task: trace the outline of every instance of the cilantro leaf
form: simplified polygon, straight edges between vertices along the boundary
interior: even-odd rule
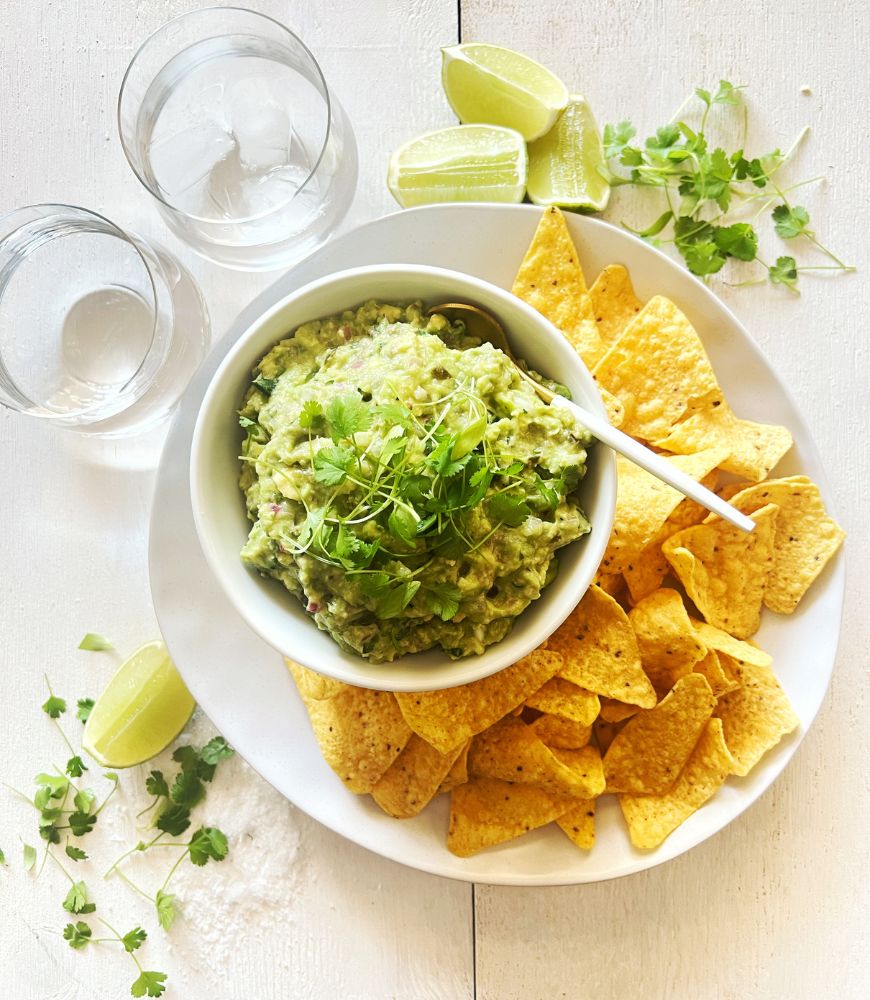
[[[205,788],[197,773],[183,770],[178,773],[170,790],[170,798],[177,805],[190,809],[196,806],[205,797]]]
[[[734,257],[743,261],[751,261],[755,259],[758,247],[758,239],[754,228],[748,223],[736,223],[729,226],[717,228],[714,235],[714,241],[717,247],[723,254]]]
[[[37,857],[36,849],[30,845],[25,843],[23,846],[23,866],[25,871],[29,871],[34,867]]]
[[[120,939],[126,951],[130,953],[138,949],[147,938],[147,934],[141,927],[137,926]]]
[[[89,813],[92,809],[96,801],[96,794],[90,789],[87,788],[77,791],[74,800],[75,808],[80,812],[85,813]]]
[[[314,457],[315,480],[326,485],[338,485],[343,482],[346,477],[347,472],[354,460],[353,452],[341,445],[336,445],[332,447],[321,448]]]
[[[93,912],[96,908],[94,904],[89,902],[87,886],[84,881],[78,881],[73,883],[62,905],[66,911],[77,914],[82,913]]]
[[[157,998],[161,997],[165,990],[165,982],[167,978],[167,974],[161,972],[149,971],[143,970],[139,976],[131,986],[131,995],[136,998],[146,997]]]
[[[780,256],[773,265],[769,266],[768,273],[769,280],[773,284],[781,284],[797,292],[798,271],[795,259],[790,256]]]
[[[83,637],[78,646],[79,649],[89,651],[101,651],[110,650],[114,648],[110,640],[100,633],[95,633],[89,632]]]
[[[714,240],[705,240],[678,247],[689,270],[695,275],[704,276],[716,273],[724,266],[725,258],[720,252]]]
[[[74,949],[81,949],[88,943],[92,936],[92,930],[89,925],[82,921],[78,921],[75,925],[71,923],[67,924],[64,929],[63,934],[64,939],[68,941],[70,947]]]
[[[192,863],[198,866],[204,866],[209,859],[219,862],[227,856],[228,850],[228,845],[226,837],[219,829],[212,827],[201,827],[193,836],[189,844],[189,852]]]
[[[636,130],[629,121],[622,121],[615,125],[606,123],[603,134],[604,155],[608,159],[618,157],[636,134]]]
[[[740,96],[739,92],[744,89],[744,85],[736,86],[725,80],[720,80],[718,88],[712,99],[714,103],[733,106],[739,104],[740,100]]]
[[[341,395],[333,399],[328,406],[325,414],[333,440],[336,444],[342,439],[350,438],[356,433],[368,429],[371,424],[371,412],[356,393],[350,392]]]
[[[84,698],[77,701],[77,718],[83,723],[87,722],[95,703],[94,699],[88,698]]]
[[[68,821],[71,833],[77,837],[81,837],[92,831],[94,826],[97,821],[97,815],[81,811],[75,811],[69,815]]]
[[[65,767],[66,773],[72,778],[77,778],[82,776],[84,772],[88,769],[80,755],[75,755],[69,759]]]
[[[446,582],[428,585],[423,592],[423,598],[430,611],[445,621],[450,621],[458,611],[462,595],[461,589],[450,583]]]
[[[311,429],[323,418],[323,410],[321,404],[315,400],[307,400],[303,405],[299,419],[300,426],[304,429]]]
[[[155,899],[156,908],[160,925],[164,930],[169,931],[177,915],[175,903],[176,899],[176,895],[167,893],[162,890],[158,890]]]
[[[181,765],[182,772],[196,774],[200,763],[200,757],[195,747],[189,744],[185,744],[176,748],[172,755],[172,759]]]
[[[528,503],[521,496],[505,493],[493,495],[487,502],[487,510],[491,519],[511,527],[516,527],[523,523],[531,513]]]
[[[216,736],[203,747],[200,753],[200,757],[206,764],[217,765],[220,761],[225,760],[233,756],[235,752],[222,736]]]
[[[173,804],[164,809],[156,820],[156,825],[158,829],[172,836],[177,836],[184,832],[190,825],[190,810],[184,806]]]
[[[37,786],[38,790],[34,800],[36,807],[41,809],[45,807],[48,799],[59,799],[65,796],[69,787],[69,782],[67,778],[61,775],[56,775],[45,773],[36,774],[34,782]]]
[[[810,220],[807,210],[801,206],[790,207],[784,203],[775,207],[772,213],[775,231],[783,239],[792,239],[808,232],[807,228]]]
[[[65,852],[68,857],[75,861],[87,860],[88,856],[86,852],[79,848],[69,844],[67,844],[65,848]]]
[[[268,378],[261,374],[254,378],[252,384],[265,394],[265,395],[270,396],[274,390],[278,382],[278,378]]]
[[[246,416],[242,414],[239,414],[239,424],[243,429],[247,429],[252,428],[258,426],[257,422]]]
[[[5,855],[2,849],[0,849],[0,864],[1,864],[5,865],[6,863]]]
[[[65,700],[51,695],[41,707],[44,712],[52,719],[56,719],[66,712],[67,706]]]
[[[146,779],[145,783],[146,791],[151,795],[157,797],[169,797],[169,787],[161,771],[152,770]]]
[[[401,582],[391,586],[387,586],[376,595],[375,615],[382,620],[388,620],[399,616],[407,606],[420,588],[420,581],[414,579],[413,581]]]

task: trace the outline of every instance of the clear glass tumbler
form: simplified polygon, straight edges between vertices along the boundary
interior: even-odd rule
[[[351,126],[310,51],[289,29],[268,16],[240,8],[214,7],[185,13],[161,27],[143,43],[127,69],[119,95],[118,118],[122,146],[134,173],[154,198],[167,226],[196,252],[212,262],[243,270],[266,270],[283,266],[317,248],[334,230],[349,208],[357,182],[357,150]]]
[[[147,430],[169,413],[204,356],[210,339],[207,308],[192,277],[165,251],[86,209],[58,204],[44,204],[18,209],[0,218],[0,403],[11,409],[43,418],[62,426],[112,437]]]

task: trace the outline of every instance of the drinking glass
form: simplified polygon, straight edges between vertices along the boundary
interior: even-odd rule
[[[165,251],[91,211],[63,204],[44,204],[18,209],[0,218],[0,405],[45,419],[61,426],[112,437],[147,430],[169,413],[204,356],[209,340],[208,311],[191,276]]]
[[[266,270],[283,266],[313,250],[325,240],[346,214],[357,184],[357,153],[353,132],[311,52],[288,28],[266,15],[235,7],[212,7],[183,14],[158,29],[143,43],[128,67],[120,90],[118,112],[121,142],[131,168],[151,195],[170,230],[200,255],[216,263],[243,270]]]

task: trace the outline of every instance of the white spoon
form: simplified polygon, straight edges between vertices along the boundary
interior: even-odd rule
[[[755,526],[755,522],[711,491],[634,439],[611,425],[606,419],[596,415],[535,381],[516,362],[503,328],[493,316],[473,305],[460,303],[446,303],[429,309],[428,314],[437,313],[463,321],[470,335],[499,349],[515,364],[520,375],[533,387],[540,398],[549,404],[570,410],[594,437],[651,474],[741,530],[751,532]]]

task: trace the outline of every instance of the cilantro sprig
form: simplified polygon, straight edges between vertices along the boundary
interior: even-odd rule
[[[575,469],[548,480],[522,462],[508,461],[496,453],[487,435],[491,416],[473,381],[459,382],[440,399],[408,408],[398,396],[387,404],[367,404],[356,391],[343,392],[325,406],[309,399],[300,411],[299,426],[305,432],[315,490],[299,502],[305,510],[302,518],[293,517],[283,502],[272,506],[280,530],[272,532],[276,562],[283,553],[313,558],[354,578],[370,612],[383,622],[400,616],[409,606],[449,622],[460,611],[463,593],[456,582],[428,583],[424,571],[438,558],[457,560],[481,547],[497,530],[519,526],[530,516],[554,511],[576,482]],[[285,468],[275,450],[245,446],[243,456],[279,483]]]
[[[57,766],[35,775],[33,796],[2,783],[37,812],[37,831],[44,845],[40,864],[38,848],[22,840],[22,867],[37,880],[50,860],[69,884],[60,906],[74,919],[63,928],[63,938],[74,951],[103,943],[120,943],[136,965],[137,975],[129,990],[134,997],[161,997],[166,988],[167,973],[145,969],[135,954],[147,939],[147,932],[139,925],[122,935],[97,913],[98,905],[93,895],[90,878],[78,878],[60,858],[64,856],[77,867],[91,858],[78,843],[95,829],[99,817],[120,785],[117,773],[103,772],[111,787],[101,800],[93,789],[80,786],[76,781],[86,769],[83,753],[73,746],[59,721],[67,711],[67,701],[55,694],[47,677],[43,677],[49,694],[41,707],[73,756],[63,771]],[[201,825],[186,842],[161,842],[162,837],[182,832],[191,825],[192,810],[201,803],[220,763],[235,753],[223,738],[217,735],[200,749],[190,745],[177,746],[172,758],[180,765],[177,774],[168,779],[159,771],[152,771],[145,784],[154,801],[145,811],[159,810],[153,824],[159,831],[149,844],[139,843],[112,867],[133,853],[155,846],[180,847],[181,853],[154,897],[125,880],[153,904],[159,925],[168,931],[177,915],[177,897],[166,890],[175,871],[185,858],[198,867],[225,859],[230,849],[225,834],[216,827]],[[92,699],[84,698],[77,701],[77,715],[84,723],[93,704]],[[95,937],[93,926],[82,917],[97,920],[110,931],[111,937]],[[54,850],[64,841],[62,855]],[[0,866],[7,862],[0,849]]]
[[[641,143],[636,141],[637,131],[628,120],[605,126],[603,140],[611,185],[655,188],[660,192],[665,208],[646,228],[630,230],[654,245],[673,244],[691,273],[704,278],[721,272],[728,261],[755,263],[764,267],[764,280],[797,293],[799,273],[824,270],[854,271],[819,241],[809,226],[809,214],[803,206],[790,206],[787,193],[813,181],[806,181],[781,189],[775,177],[792,156],[806,133],[806,128],[785,154],[778,148],[758,156],[746,152],[748,115],[743,105],[743,136],[738,148],[729,153],[721,146],[713,144],[706,131],[712,110],[738,110],[742,104],[742,88],[722,79],[715,91],[697,88],[672,119]],[[786,241],[803,237],[834,263],[826,265],[799,265],[793,256],[780,256],[773,265],[766,264],[758,255],[759,237],[755,220],[777,202],[772,214],[775,233]],[[678,117],[693,100],[701,111],[700,123],[695,129]],[[742,217],[760,201],[764,204],[748,220]],[[747,280],[738,284],[756,284],[758,280]]]

